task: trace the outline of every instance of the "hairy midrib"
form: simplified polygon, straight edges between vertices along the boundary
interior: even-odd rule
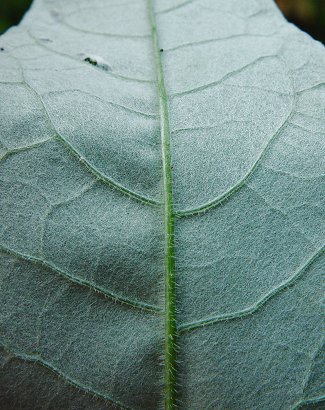
[[[170,135],[167,96],[164,82],[164,78],[155,17],[153,7],[153,0],[147,0],[148,9],[153,43],[159,97],[161,136],[163,179],[164,213],[165,249],[165,368],[165,409],[170,410],[175,409],[176,391],[176,336],[177,332],[176,325],[176,290],[175,273],[174,250],[174,225],[175,215],[173,205],[171,162]]]

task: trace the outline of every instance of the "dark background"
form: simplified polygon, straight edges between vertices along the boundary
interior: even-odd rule
[[[325,43],[325,0],[276,0],[276,1],[288,20],[292,22],[315,38]],[[28,8],[31,3],[31,0],[0,0],[0,33],[3,33],[10,25],[18,24],[24,13]]]

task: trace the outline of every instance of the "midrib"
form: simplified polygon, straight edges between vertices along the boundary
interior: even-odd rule
[[[175,409],[176,389],[176,316],[176,288],[175,273],[174,250],[174,220],[175,216],[173,206],[171,165],[170,138],[168,107],[160,50],[157,32],[155,16],[153,8],[153,0],[147,0],[149,16],[151,25],[152,36],[157,76],[159,96],[160,114],[163,175],[164,207],[165,254],[165,368],[165,409],[170,410]]]

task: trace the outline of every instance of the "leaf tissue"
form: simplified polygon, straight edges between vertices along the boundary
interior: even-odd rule
[[[280,410],[304,408],[324,408],[322,278],[324,272],[325,200],[325,56],[324,47],[286,21],[271,0],[36,0],[22,22],[0,38],[0,410],[28,410],[181,409]]]

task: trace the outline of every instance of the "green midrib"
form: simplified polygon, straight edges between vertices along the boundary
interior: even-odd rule
[[[160,110],[161,128],[161,136],[163,175],[164,207],[165,248],[165,368],[165,409],[170,410],[175,409],[176,391],[176,370],[175,366],[176,362],[176,298],[175,266],[174,255],[174,223],[175,215],[173,207],[171,160],[170,137],[168,109],[166,89],[165,88],[163,71],[155,17],[153,7],[152,0],[147,0],[149,15],[151,26],[156,68],[158,85]]]

